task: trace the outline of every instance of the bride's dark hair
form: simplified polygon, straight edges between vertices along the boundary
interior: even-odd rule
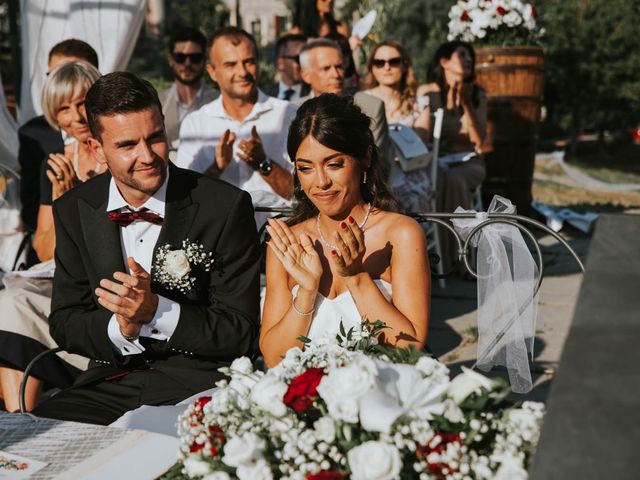
[[[370,119],[353,101],[352,97],[326,93],[305,102],[298,110],[295,118],[290,125],[287,142],[288,156],[294,163],[299,146],[306,137],[310,135],[324,146],[353,157],[357,160],[362,172],[366,172],[366,184],[361,183],[361,194],[364,201],[369,202],[377,209],[389,211],[396,211],[396,205],[381,175],[378,153],[370,127]],[[312,217],[318,213],[317,209],[302,190],[296,173],[294,179],[294,195],[295,199],[294,212],[288,223],[293,225]],[[368,152],[371,152],[369,166],[366,165]]]

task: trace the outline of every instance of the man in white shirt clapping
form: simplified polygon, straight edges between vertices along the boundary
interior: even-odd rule
[[[277,206],[286,203],[293,195],[293,164],[289,161],[286,149],[288,128],[295,115],[297,107],[291,103],[268,96],[257,88],[258,64],[256,43],[251,35],[238,27],[225,27],[216,32],[210,40],[208,73],[220,88],[220,97],[185,118],[180,131],[180,144],[176,162],[178,166],[191,169],[226,181],[252,194],[255,203],[264,206]]]

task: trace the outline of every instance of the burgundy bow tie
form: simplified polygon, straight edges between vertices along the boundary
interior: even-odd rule
[[[142,208],[141,210],[137,211],[115,211],[108,212],[108,218],[117,224],[121,227],[126,227],[136,220],[142,220],[157,225],[161,225],[163,221],[162,217],[146,208]]]

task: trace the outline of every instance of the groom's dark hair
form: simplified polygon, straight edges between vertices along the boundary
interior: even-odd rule
[[[103,76],[94,83],[87,93],[85,100],[85,105],[88,125],[93,137],[100,141],[103,130],[99,117],[104,116],[111,116],[119,114],[138,112],[156,107],[162,116],[162,107],[156,90],[149,82],[129,72],[114,72]]]

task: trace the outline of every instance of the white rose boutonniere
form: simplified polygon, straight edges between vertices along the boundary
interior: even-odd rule
[[[212,253],[205,250],[203,246],[185,239],[182,243],[182,249],[177,250],[173,249],[168,244],[164,245],[158,249],[153,267],[153,279],[164,286],[169,289],[176,289],[185,294],[192,289],[195,284],[195,278],[188,275],[192,270],[192,266],[201,266],[205,271],[209,271],[213,265],[214,261]]]

